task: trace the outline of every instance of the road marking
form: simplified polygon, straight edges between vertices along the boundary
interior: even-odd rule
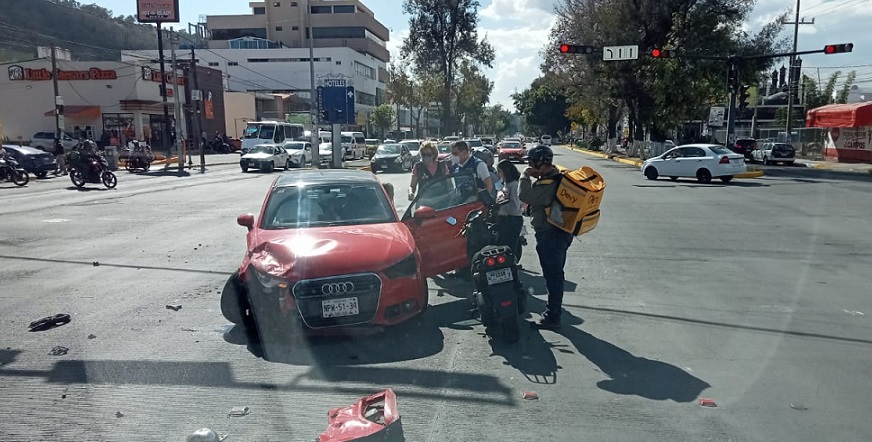
[[[846,309],[843,310],[843,311],[848,314],[855,316],[864,316],[864,313],[859,311],[850,311]]]
[[[49,219],[41,220],[41,222],[48,223],[62,223],[71,221],[69,219],[57,218],[55,219]]]

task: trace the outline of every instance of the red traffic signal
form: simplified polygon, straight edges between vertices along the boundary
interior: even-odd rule
[[[853,43],[847,43],[845,44],[826,45],[824,49],[824,54],[832,54],[841,53],[852,52],[853,47]]]
[[[650,51],[651,57],[656,58],[675,58],[676,55],[674,50],[655,48]]]
[[[578,53],[586,54],[590,54],[594,52],[594,48],[591,46],[576,45],[561,43],[559,46],[559,51],[561,54]]]

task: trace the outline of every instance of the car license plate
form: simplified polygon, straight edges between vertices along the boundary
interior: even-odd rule
[[[387,169],[388,167],[388,165],[386,164],[382,164],[381,167],[383,169]]]
[[[744,160],[742,159],[736,159],[734,158],[730,160],[732,165],[736,166],[744,164]]]
[[[506,268],[487,272],[486,275],[487,281],[489,286],[513,280],[513,276],[510,268]]]
[[[325,300],[322,301],[322,317],[327,318],[349,316],[360,314],[359,313],[358,297],[354,297],[350,298],[346,298]]]

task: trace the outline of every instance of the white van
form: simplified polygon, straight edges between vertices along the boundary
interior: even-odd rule
[[[543,145],[550,146],[552,143],[552,137],[549,135],[542,135],[540,139],[540,141]]]
[[[362,132],[341,132],[341,138],[342,136],[341,144],[345,152],[346,159],[351,159],[353,160],[366,158],[366,145],[365,138]]]
[[[261,121],[259,122],[248,122],[244,130],[241,149],[241,154],[244,155],[252,148],[257,145],[265,144],[280,145],[287,141],[294,141],[302,137],[305,129],[302,125],[271,121]]]

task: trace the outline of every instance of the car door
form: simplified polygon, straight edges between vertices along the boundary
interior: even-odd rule
[[[655,161],[652,165],[657,169],[659,176],[678,176],[677,161],[680,154],[680,149],[673,149],[663,154],[660,158],[660,161]]]
[[[474,183],[471,172],[437,178],[427,183],[419,192],[404,214],[402,221],[409,229],[415,239],[418,250],[421,256],[421,272],[424,277],[431,277],[467,266],[466,239],[460,233],[468,214],[484,207],[478,197],[476,188],[467,186],[459,186],[458,183]]]
[[[679,176],[690,177],[695,177],[697,170],[703,167],[709,168],[709,170],[713,170],[712,167],[717,165],[717,160],[703,149],[698,147],[684,147],[679,149],[681,150],[681,157],[677,159],[677,164]]]

